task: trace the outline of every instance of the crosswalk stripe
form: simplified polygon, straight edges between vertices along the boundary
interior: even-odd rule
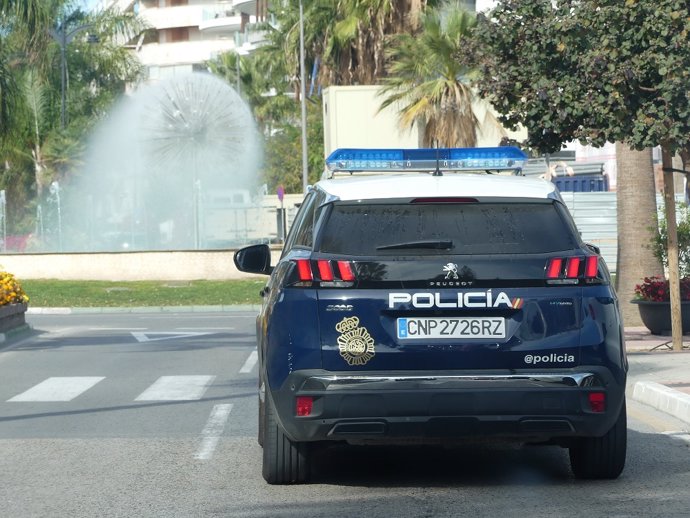
[[[162,376],[147,389],[136,398],[136,401],[175,401],[196,400],[201,399],[208,387],[214,380],[216,376]]]
[[[252,351],[251,353],[238,373],[250,373],[253,369],[258,360],[258,351]]]
[[[233,406],[232,404],[219,404],[214,406],[210,416],[201,434],[201,438],[200,445],[195,456],[197,460],[208,460],[213,454],[223,432],[230,413]]]
[[[66,402],[72,400],[104,379],[104,377],[85,377],[52,377],[47,379],[24,392],[8,400],[8,402]]]

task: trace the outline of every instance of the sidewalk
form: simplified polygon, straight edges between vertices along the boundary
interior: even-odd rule
[[[683,337],[684,352],[675,353],[672,349],[672,337],[653,335],[644,327],[627,327],[625,331],[626,346],[631,364],[631,375],[641,379],[632,385],[632,390],[628,390],[628,397],[671,415],[690,425],[690,334]],[[654,361],[645,361],[652,357]]]
[[[625,333],[626,348],[628,353],[652,352],[661,351],[672,351],[672,337],[669,335],[652,335],[646,327],[626,327],[624,331]],[[684,335],[683,340],[684,348],[690,349],[690,335]]]

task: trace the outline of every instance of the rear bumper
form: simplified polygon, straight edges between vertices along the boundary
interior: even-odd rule
[[[314,370],[293,372],[282,388],[270,394],[285,432],[295,441],[311,441],[334,440],[392,442],[411,439],[432,442],[473,437],[480,438],[490,437],[540,441],[563,437],[601,436],[614,425],[624,398],[624,384],[617,383],[607,368],[595,366],[560,371],[474,373],[457,371],[426,373],[370,373],[359,375]],[[310,396],[314,399],[310,416],[296,416],[296,396]],[[604,412],[592,412],[588,395],[592,392],[605,392],[606,406]]]

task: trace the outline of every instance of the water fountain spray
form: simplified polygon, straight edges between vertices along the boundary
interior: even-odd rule
[[[78,181],[62,192],[69,201],[70,248],[92,250],[187,249],[230,247],[237,238],[237,212],[256,194],[260,151],[254,122],[248,106],[227,83],[209,74],[196,73],[175,78],[142,88],[121,104],[95,134],[85,168]]]

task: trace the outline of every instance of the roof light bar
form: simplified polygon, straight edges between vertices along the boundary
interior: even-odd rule
[[[518,148],[509,146],[486,148],[431,148],[409,149],[376,149],[346,148],[338,149],[331,153],[326,160],[327,169],[331,172],[354,172],[361,171],[384,172],[419,171],[466,171],[489,170],[512,170],[521,169],[527,161],[527,155]]]

